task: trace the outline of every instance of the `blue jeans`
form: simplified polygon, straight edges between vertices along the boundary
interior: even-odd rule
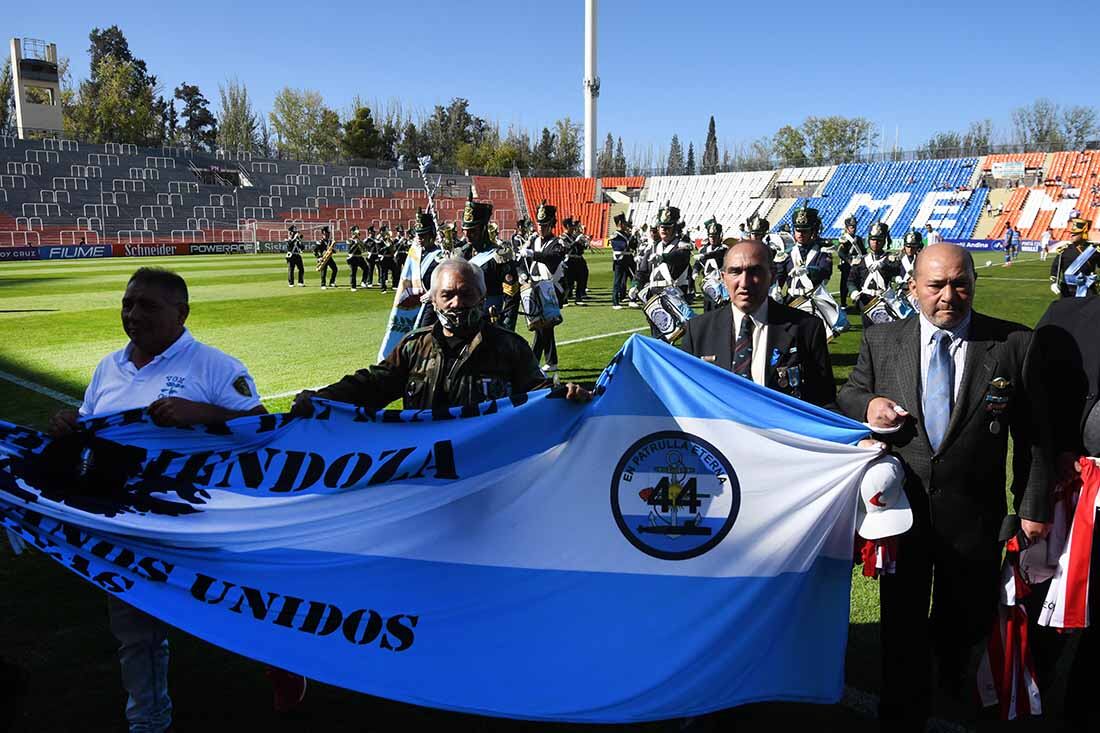
[[[167,687],[169,648],[167,637],[168,625],[112,595],[108,595],[108,612],[111,631],[120,643],[119,656],[123,686],[129,695],[125,711],[130,733],[163,733],[171,724],[172,706]]]

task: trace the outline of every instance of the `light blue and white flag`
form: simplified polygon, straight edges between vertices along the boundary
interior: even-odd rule
[[[763,388],[652,339],[634,336],[600,377],[597,398],[582,406],[546,392],[444,412],[370,411],[318,400],[315,417],[259,416],[194,429],[158,428],[140,410],[84,422],[95,439],[73,446],[9,424],[0,425],[0,514],[5,528],[95,585],[189,633],[246,656],[332,684],[419,705],[498,716],[559,721],[624,722],[687,716],[764,699],[831,703],[841,696],[859,479],[876,452],[853,445],[868,431],[856,422]],[[86,470],[73,484],[59,468],[77,462]]]

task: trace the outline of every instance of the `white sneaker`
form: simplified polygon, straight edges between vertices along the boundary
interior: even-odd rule
[[[621,305],[614,305],[611,307],[615,310],[619,310],[623,309],[623,306]]]
[[[358,289],[354,286],[351,286],[350,290],[353,292],[354,292]]]
[[[319,287],[322,289],[328,289],[325,287],[327,286],[323,284]]]
[[[304,287],[304,283],[299,282],[298,287]]]
[[[289,287],[293,288],[295,284],[291,283],[290,282]]]

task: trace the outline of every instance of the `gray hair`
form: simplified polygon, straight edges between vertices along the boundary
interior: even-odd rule
[[[460,256],[456,256],[444,260],[434,268],[431,275],[430,296],[434,299],[438,281],[444,271],[453,271],[462,278],[473,282],[482,298],[486,296],[487,290],[483,273],[480,267],[473,264]]]

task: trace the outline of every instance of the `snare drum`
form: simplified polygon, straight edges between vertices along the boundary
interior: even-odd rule
[[[888,300],[879,295],[877,295],[872,298],[863,306],[862,311],[863,315],[870,324],[875,324],[886,323],[899,320],[902,318]]]
[[[687,321],[696,315],[688,304],[679,288],[673,287],[666,287],[658,291],[649,298],[643,308],[648,321],[653,328],[666,342],[671,343],[680,338],[684,331]]]
[[[728,302],[730,298],[727,288],[720,274],[717,273],[712,275],[708,275],[704,282],[702,287],[704,294],[713,304],[718,305]]]
[[[562,322],[561,310],[557,300],[555,286],[549,279],[525,283],[520,289],[520,307],[525,316],[529,330],[534,331],[554,327]]]

